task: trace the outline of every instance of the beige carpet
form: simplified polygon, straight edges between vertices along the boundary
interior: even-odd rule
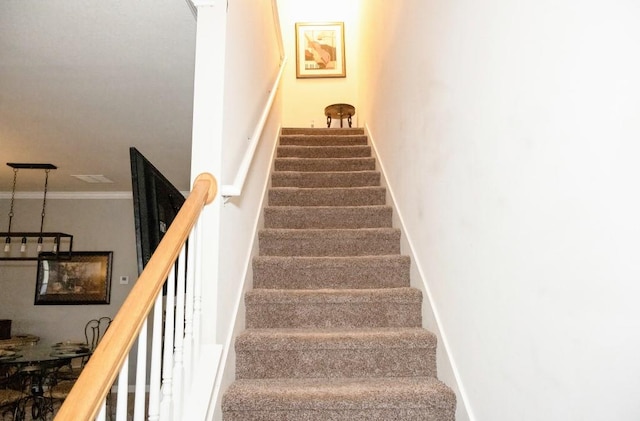
[[[274,165],[267,206],[264,210],[265,227],[259,233],[259,256],[253,260],[254,288],[245,295],[247,329],[236,338],[236,380],[225,393],[222,406],[224,421],[306,421],[353,420],[451,421],[455,419],[456,395],[436,377],[436,336],[422,328],[421,312],[422,298],[420,291],[410,287],[410,259],[400,254],[400,231],[392,226],[392,209],[386,203],[386,191],[380,184],[380,177],[363,129],[283,129]]]

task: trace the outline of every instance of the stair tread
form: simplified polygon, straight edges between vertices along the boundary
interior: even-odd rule
[[[421,291],[415,288],[407,287],[401,287],[397,288],[344,289],[316,289],[312,290],[294,289],[255,289],[248,291],[245,295],[245,302],[250,303],[352,303],[373,302],[420,303],[422,299],[422,295]]]
[[[338,236],[342,234],[352,234],[358,236],[364,236],[369,234],[382,233],[400,233],[400,229],[391,227],[380,227],[376,228],[357,228],[353,229],[347,228],[339,228],[323,229],[319,228],[299,229],[277,228],[268,228],[260,229],[259,233],[276,233],[288,236],[294,237],[310,235],[326,234],[327,235]]]
[[[370,265],[374,263],[381,262],[393,263],[397,262],[410,263],[410,257],[403,255],[392,254],[390,255],[360,256],[258,256],[254,257],[254,261],[265,262],[277,262],[278,265],[303,264],[309,268],[318,265],[326,266],[324,265],[341,268],[350,266],[356,264]]]
[[[275,379],[240,379],[233,383],[224,396],[222,405],[225,410],[274,410],[311,409],[315,410],[338,409],[401,408],[439,407],[454,410],[456,403],[456,396],[445,384],[433,377],[387,377],[385,378],[297,378]]]
[[[317,149],[327,148],[346,149],[344,150],[351,149],[359,150],[364,149],[370,149],[370,146],[366,145],[332,145],[327,145],[279,145],[278,148],[287,149],[312,149],[310,150]]]
[[[282,350],[319,349],[411,349],[422,348],[435,348],[437,340],[433,333],[421,327],[379,327],[375,328],[310,328],[306,329],[296,328],[248,328],[237,336],[235,345],[237,350],[247,349],[267,351]]]
[[[342,177],[347,176],[351,174],[372,174],[377,175],[381,173],[376,170],[362,170],[340,171],[306,171],[284,170],[278,170],[280,171],[275,171],[271,174],[284,175],[296,175],[308,177],[314,176],[329,176],[333,175]]]
[[[324,206],[315,206],[311,207],[307,206],[280,206],[268,205],[263,208],[266,210],[277,212],[285,212],[289,211],[294,212],[316,212],[325,210],[328,211],[358,211],[358,212],[370,210],[384,210],[391,209],[391,206],[387,205],[352,205]]]
[[[298,191],[311,192],[315,191],[322,192],[336,191],[343,192],[347,192],[351,193],[355,191],[376,191],[385,190],[385,187],[379,186],[364,186],[342,187],[309,187],[287,186],[281,187],[271,187],[270,190],[273,191],[283,191],[287,192]]]
[[[328,158],[315,158],[293,157],[277,157],[276,160],[284,162],[310,162],[314,161],[321,162],[329,162],[342,161],[346,162],[353,161],[365,161],[370,162],[368,161],[374,162],[376,158],[370,157],[350,157]]]
[[[345,134],[364,134],[364,128],[360,127],[327,128],[325,127],[284,127],[280,130],[282,135],[287,135],[312,134],[316,134],[320,133],[333,135],[333,136]]]

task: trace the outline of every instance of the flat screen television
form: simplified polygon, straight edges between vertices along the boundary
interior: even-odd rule
[[[183,194],[168,181],[158,169],[135,148],[130,147],[130,156],[132,183],[133,202],[135,225],[138,269],[140,275],[172,222],[185,201]]]

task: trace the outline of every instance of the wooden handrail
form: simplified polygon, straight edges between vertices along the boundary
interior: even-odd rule
[[[129,352],[163,285],[204,206],[212,202],[217,194],[217,181],[211,174],[203,173],[196,178],[192,190],[120,309],[59,411],[55,419],[57,421],[93,420],[97,415]]]

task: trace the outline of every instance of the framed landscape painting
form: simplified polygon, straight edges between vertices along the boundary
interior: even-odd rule
[[[296,78],[335,78],[346,77],[344,27],[344,22],[336,22],[332,23],[296,23]]]
[[[73,252],[69,254],[40,253],[38,260],[35,301],[35,305],[58,304],[109,304],[110,299],[112,252]]]

